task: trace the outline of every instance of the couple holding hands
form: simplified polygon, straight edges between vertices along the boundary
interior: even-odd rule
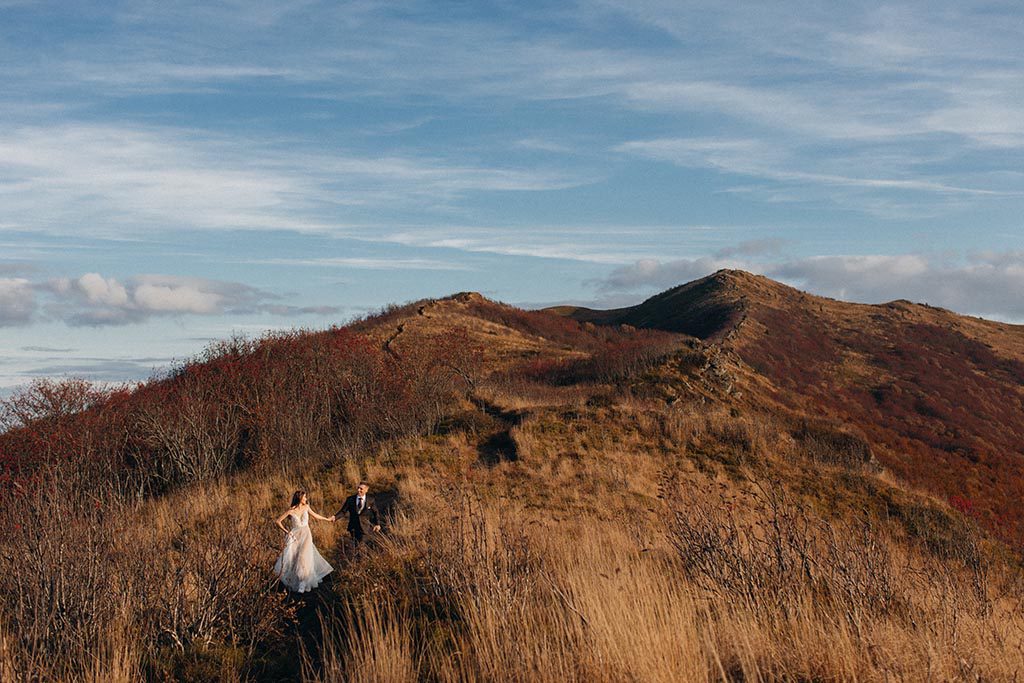
[[[306,492],[301,490],[294,491],[290,508],[277,518],[276,523],[286,534],[284,549],[274,565],[274,573],[280,577],[283,584],[292,591],[305,592],[317,587],[326,575],[333,571],[333,567],[322,557],[313,542],[309,524],[309,517],[324,521],[333,522],[347,515],[347,528],[357,545],[363,540],[367,530],[364,526],[364,515],[368,518],[373,531],[380,531],[378,512],[373,497],[368,494],[369,486],[364,482],[360,482],[355,493],[348,497],[338,512],[330,517],[321,516],[311,509]],[[291,529],[284,527],[283,520],[291,517]]]

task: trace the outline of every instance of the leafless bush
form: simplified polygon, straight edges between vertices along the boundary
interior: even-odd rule
[[[4,666],[18,674],[3,680],[135,680],[144,667],[154,672],[161,670],[165,647],[180,653],[210,643],[240,650],[242,662],[258,645],[279,637],[289,612],[267,574],[264,527],[249,520],[230,522],[212,517],[214,511],[224,513],[224,506],[200,497],[175,509],[173,517],[151,519],[152,526],[138,528],[139,507],[92,490],[71,486],[56,473],[45,486],[28,490],[0,512],[0,527],[10,531],[0,546],[0,599],[5,607],[0,614],[0,671]],[[210,517],[207,524],[196,524],[196,517]]]
[[[155,488],[162,489],[223,474],[233,465],[238,449],[241,432],[240,413],[237,405],[223,400],[219,394],[222,388],[205,378],[184,375],[177,383],[175,399],[144,403],[135,423],[135,431],[147,457],[146,466],[152,477],[162,483]]]
[[[54,420],[82,412],[103,402],[107,396],[107,392],[100,390],[89,382],[81,379],[54,380],[50,379],[39,379],[32,382],[26,387],[17,390],[8,397],[0,401],[0,430],[4,430],[24,427],[41,420]]]
[[[865,519],[859,528],[836,528],[834,524],[813,516],[789,496],[779,484],[755,483],[745,498],[700,495],[684,499],[674,494],[671,522],[671,540],[688,576],[705,590],[727,601],[732,596],[742,598],[747,604],[774,609],[781,604],[796,602],[806,592],[834,600],[850,608],[883,614],[895,609],[899,601],[895,586],[893,562],[886,542],[871,522]]]
[[[9,534],[0,551],[0,598],[3,602],[9,648],[15,655],[8,665],[19,670],[17,680],[72,677],[88,664],[80,659],[95,646],[98,625],[119,623],[125,607],[138,599],[138,587],[130,576],[124,576],[110,560],[118,544],[116,525],[103,523],[103,517],[94,500],[84,491],[65,491],[52,485],[44,490],[32,490],[4,507],[0,524]]]
[[[159,601],[151,604],[146,612],[151,632],[157,635],[158,642],[171,645],[183,653],[192,648],[218,642],[229,642],[251,654],[258,643],[267,641],[279,633],[281,617],[285,610],[283,595],[272,591],[273,583],[267,576],[267,567],[258,560],[264,556],[262,535],[251,532],[252,519],[242,523],[218,522],[190,529],[183,524],[173,533],[170,561],[151,567],[146,576],[147,591],[162,597]]]
[[[127,386],[103,388],[81,379],[52,380],[41,378],[0,401],[0,494],[5,487],[21,479],[29,479],[42,468],[60,466],[66,473],[75,473],[81,485],[85,487],[109,481],[111,472],[119,470],[119,457],[128,441],[130,408],[126,399],[131,393]],[[125,490],[133,489],[133,482],[125,481]]]
[[[870,445],[865,437],[849,428],[827,422],[805,419],[800,421],[792,431],[792,435],[801,454],[816,462],[844,467],[850,469],[857,469],[873,466],[874,460]]]

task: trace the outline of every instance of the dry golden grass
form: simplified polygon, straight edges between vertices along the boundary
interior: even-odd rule
[[[52,490],[40,491],[4,511],[3,525],[11,531],[0,554],[0,590],[6,601],[0,617],[0,668],[6,680],[139,680],[143,668],[150,678],[201,680],[211,676],[227,680],[260,671],[251,665],[269,645],[286,638],[295,608],[277,588],[269,570],[282,542],[272,520],[287,506],[291,490],[304,484],[316,509],[330,516],[354,486],[346,477],[359,478],[358,469],[341,476],[324,477],[302,472],[242,476],[192,487],[158,499],[135,505],[99,499],[90,492]],[[329,553],[344,530],[340,524],[318,523],[315,529],[318,544]]]
[[[852,546],[849,551],[873,551],[892,580],[891,590],[906,606],[903,611],[883,609],[866,594],[835,594],[825,599],[797,573],[785,578],[786,591],[745,596],[730,594],[726,588],[696,581],[666,542],[643,539],[624,518],[604,521],[589,516],[559,523],[515,500],[477,499],[471,489],[461,488],[450,519],[437,518],[450,505],[415,477],[404,494],[414,512],[399,519],[384,550],[359,569],[366,580],[363,608],[373,616],[344,615],[334,633],[351,633],[357,621],[363,628],[356,645],[363,654],[329,658],[325,680],[344,680],[369,661],[380,662],[371,677],[393,671],[440,681],[523,681],[928,680],[1012,680],[1024,670],[1024,620],[1013,597],[970,592],[970,570],[954,564],[943,565],[885,539],[886,547]],[[326,643],[331,652],[342,648],[343,636]],[[751,564],[771,558],[749,557]]]
[[[576,349],[572,349],[536,334],[531,334],[507,324],[490,320],[480,314],[481,309],[502,310],[503,305],[492,302],[475,293],[467,293],[438,300],[428,300],[416,305],[410,305],[386,325],[369,325],[365,331],[370,338],[382,343],[388,342],[399,355],[408,344],[415,345],[440,331],[465,330],[468,342],[480,346],[485,364],[492,370],[505,369],[525,358],[541,355],[557,358],[581,358],[587,355]]]
[[[319,683],[337,683],[353,680],[365,681],[369,683],[410,683],[418,679],[417,661],[412,648],[411,623],[407,614],[395,611],[394,602],[367,600],[356,606],[347,608],[344,618],[333,615],[323,619],[322,630],[327,634],[320,657],[320,665],[306,664],[305,679]]]

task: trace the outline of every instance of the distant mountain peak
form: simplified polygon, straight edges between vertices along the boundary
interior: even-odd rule
[[[762,282],[764,281],[775,282],[764,276],[756,274],[740,269],[720,269],[706,277],[722,282],[743,283]]]
[[[480,293],[475,291],[462,291],[443,298],[442,301],[452,301],[464,303],[477,302],[487,302],[491,301]]]
[[[723,269],[702,278],[682,284],[655,295],[635,306],[603,311],[578,307],[555,307],[547,310],[581,321],[602,324],[627,324],[637,327],[654,328],[687,334],[704,339],[719,339],[727,334],[741,321],[748,298],[764,296],[777,296],[786,290],[797,291],[765,277],[736,269]]]

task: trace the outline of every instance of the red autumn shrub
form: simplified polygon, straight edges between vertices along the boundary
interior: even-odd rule
[[[343,327],[325,331],[273,334],[257,340],[233,339],[212,344],[203,353],[134,389],[101,390],[82,380],[36,383],[2,403],[5,432],[0,435],[0,482],[22,479],[52,463],[70,464],[93,480],[105,479],[139,492],[158,491],[243,467],[331,452],[345,446],[422,431],[434,423],[473,379],[480,356],[463,331],[424,340],[399,356],[386,353],[366,337]]]

